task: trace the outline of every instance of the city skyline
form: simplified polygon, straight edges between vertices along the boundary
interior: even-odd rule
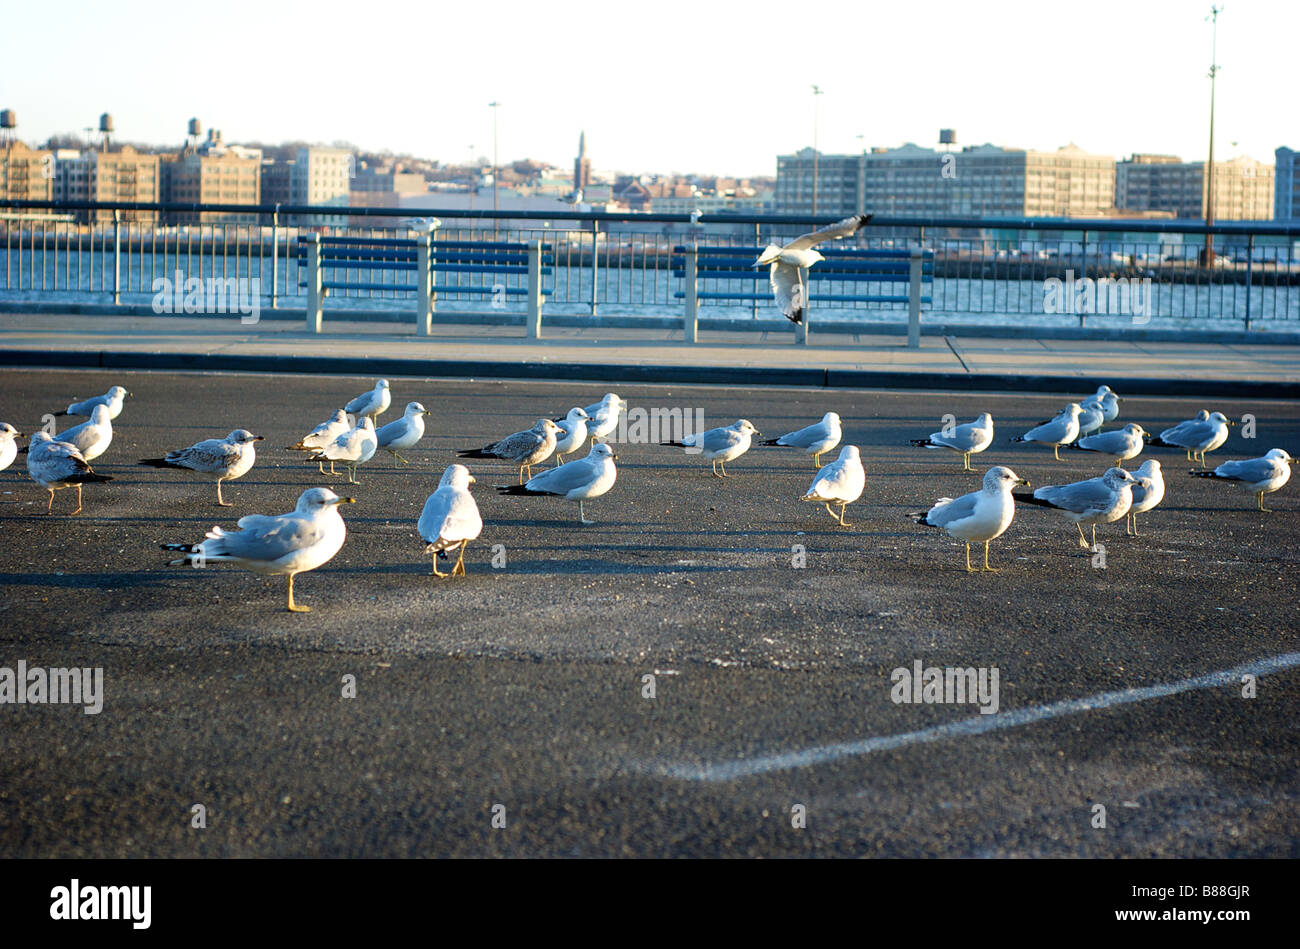
[[[1072,8],[1013,3],[999,7],[997,21],[964,4],[928,4],[923,10],[827,2],[799,24],[807,28],[810,56],[787,59],[775,37],[788,8],[764,2],[746,7],[746,16],[674,2],[657,5],[653,16],[577,2],[551,9],[507,3],[491,21],[476,19],[469,10],[396,5],[372,26],[342,4],[319,4],[306,21],[297,7],[233,2],[201,30],[203,49],[177,67],[195,82],[158,82],[166,56],[103,57],[105,36],[128,50],[191,48],[201,38],[177,36],[169,8],[152,0],[134,4],[129,19],[80,1],[69,4],[75,28],[60,37],[60,61],[95,63],[93,94],[74,70],[51,71],[42,44],[19,44],[7,57],[6,102],[19,116],[18,136],[32,143],[92,125],[104,110],[113,113],[120,139],[162,144],[181,141],[191,115],[225,131],[227,141],[349,141],[366,151],[406,153],[455,165],[492,152],[492,102],[500,101],[498,150],[502,160],[531,158],[560,166],[571,164],[576,130],[585,129],[594,168],[611,171],[772,176],[776,157],[813,144],[813,82],[820,86],[817,145],[824,154],[850,154],[871,146],[934,145],[940,127],[956,128],[959,142],[1048,150],[1071,143],[1100,154],[1163,153],[1204,160],[1208,135],[1210,28],[1199,5],[1187,2],[1099,3],[1082,16]],[[1287,47],[1300,15],[1284,2],[1238,2],[1219,17],[1216,160],[1246,154],[1263,161],[1296,139],[1271,105],[1289,85]],[[257,22],[267,37],[293,37],[315,57],[267,54],[268,43],[250,42],[247,23]],[[10,22],[19,36],[47,29],[33,7],[21,7]],[[575,39],[573,22],[591,27]]]

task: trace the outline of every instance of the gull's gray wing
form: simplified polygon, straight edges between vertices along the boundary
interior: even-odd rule
[[[938,504],[927,513],[925,520],[927,524],[938,527],[945,527],[952,523],[969,517],[974,513],[979,496],[979,492],[971,492],[945,504]]]
[[[828,240],[840,239],[852,236],[870,219],[870,215],[855,215],[844,219],[823,229],[799,236],[784,247],[788,250],[798,250],[810,248],[821,242]]]
[[[382,426],[376,432],[378,447],[385,447],[393,441],[409,433],[412,426],[412,420],[405,415],[400,418]]]
[[[944,435],[941,431],[930,434],[930,441],[964,452],[969,450],[975,446],[986,430],[979,427],[974,423],[966,423],[955,427],[950,435]]]
[[[250,515],[240,519],[238,523],[241,529],[228,532],[217,528],[210,532],[208,540],[204,542],[204,553],[208,556],[232,556],[247,560],[269,562],[311,546],[325,537],[325,528],[314,520],[295,514],[277,516]]]
[[[1255,483],[1269,479],[1275,474],[1275,468],[1271,459],[1257,458],[1253,459],[1224,462],[1215,469],[1215,473],[1221,477],[1251,483]]]
[[[1034,491],[1032,496],[1049,502],[1055,506],[1074,513],[1083,515],[1103,512],[1111,509],[1115,502],[1115,493],[1100,477],[1081,482],[1060,486],[1045,486]]]
[[[178,465],[200,472],[212,473],[228,468],[236,462],[241,454],[239,447],[218,439],[210,439],[198,443],[188,448],[170,452],[165,456],[165,460],[171,464]]]
[[[1120,454],[1129,447],[1128,434],[1122,431],[1112,431],[1094,435],[1080,439],[1075,443],[1081,448],[1111,454]]]
[[[525,486],[528,490],[563,495],[575,489],[583,487],[595,480],[601,468],[588,457],[572,461],[555,468],[551,468],[527,481]]]
[[[742,437],[740,433],[731,428],[716,428],[693,437],[692,446],[696,446],[707,452],[720,452],[736,445]],[[687,442],[684,437],[683,442]]]
[[[770,285],[778,306],[786,317],[793,319],[795,314],[805,309],[804,289],[799,279],[798,268],[791,264],[776,262],[770,266]]]
[[[513,459],[526,457],[536,451],[545,440],[544,436],[531,430],[514,433],[490,447],[490,452],[504,458]]]
[[[801,448],[806,448],[829,437],[830,433],[830,428],[823,420],[794,432],[788,433],[776,439],[778,445]]]
[[[1053,443],[1061,442],[1068,433],[1069,425],[1069,416],[1058,416],[1048,422],[1031,429],[1022,436],[1026,440]]]

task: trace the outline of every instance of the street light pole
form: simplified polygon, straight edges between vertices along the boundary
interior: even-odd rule
[[[1218,69],[1217,62],[1217,17],[1223,8],[1217,5],[1212,5],[1210,15],[1205,18],[1212,21],[1212,63],[1208,74],[1211,81],[1211,95],[1209,129],[1209,149],[1205,176],[1206,184],[1206,227],[1212,226],[1214,222],[1214,126],[1215,82]],[[1207,232],[1205,239],[1204,260],[1205,267],[1214,266],[1213,234]]]
[[[497,119],[500,102],[494,100],[488,104],[493,110],[493,208],[494,212],[498,210],[499,204],[498,200],[499,186],[498,181],[499,177],[498,154],[498,126]]]
[[[814,149],[813,162],[812,195],[812,215],[816,216],[818,208],[818,165],[819,161],[818,144],[818,112],[819,106],[818,99],[824,92],[817,84],[811,85],[814,101],[813,145]]]

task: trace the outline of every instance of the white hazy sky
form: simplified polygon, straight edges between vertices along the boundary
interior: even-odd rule
[[[1206,155],[1211,41],[1208,0],[1004,0],[999,3],[939,0],[816,0],[807,3],[601,0],[382,3],[222,0],[204,5],[161,0],[13,4],[4,14],[4,53],[0,60],[0,106],[17,110],[20,137],[35,143],[56,132],[79,131],[109,110],[123,139],[179,144],[190,116],[223,130],[227,141],[337,140],[454,162],[492,153],[492,100],[499,100],[499,156],[570,163],[582,128],[597,170],[775,174],[775,156],[813,143],[813,83],[821,85],[819,143],[823,152],[857,152],[863,145],[934,144],[939,127],[955,127],[959,143],[1053,149],[1069,142],[1117,158],[1139,150],[1203,159]],[[1227,0],[1219,17],[1216,158],[1243,153],[1270,162],[1278,145],[1300,146],[1300,88],[1294,71],[1300,7],[1296,0]]]

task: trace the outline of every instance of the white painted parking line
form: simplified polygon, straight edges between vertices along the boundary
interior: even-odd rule
[[[1300,666],[1300,651],[1257,660],[1229,669],[1168,683],[1102,693],[1088,697],[1044,704],[987,715],[981,715],[955,722],[900,734],[880,736],[748,759],[739,759],[711,764],[685,764],[651,767],[646,770],[660,775],[684,780],[713,783],[821,764],[911,745],[967,736],[974,736],[1092,710],[1098,710],[1170,696],[1185,692],[1239,684],[1247,674],[1259,677]]]

